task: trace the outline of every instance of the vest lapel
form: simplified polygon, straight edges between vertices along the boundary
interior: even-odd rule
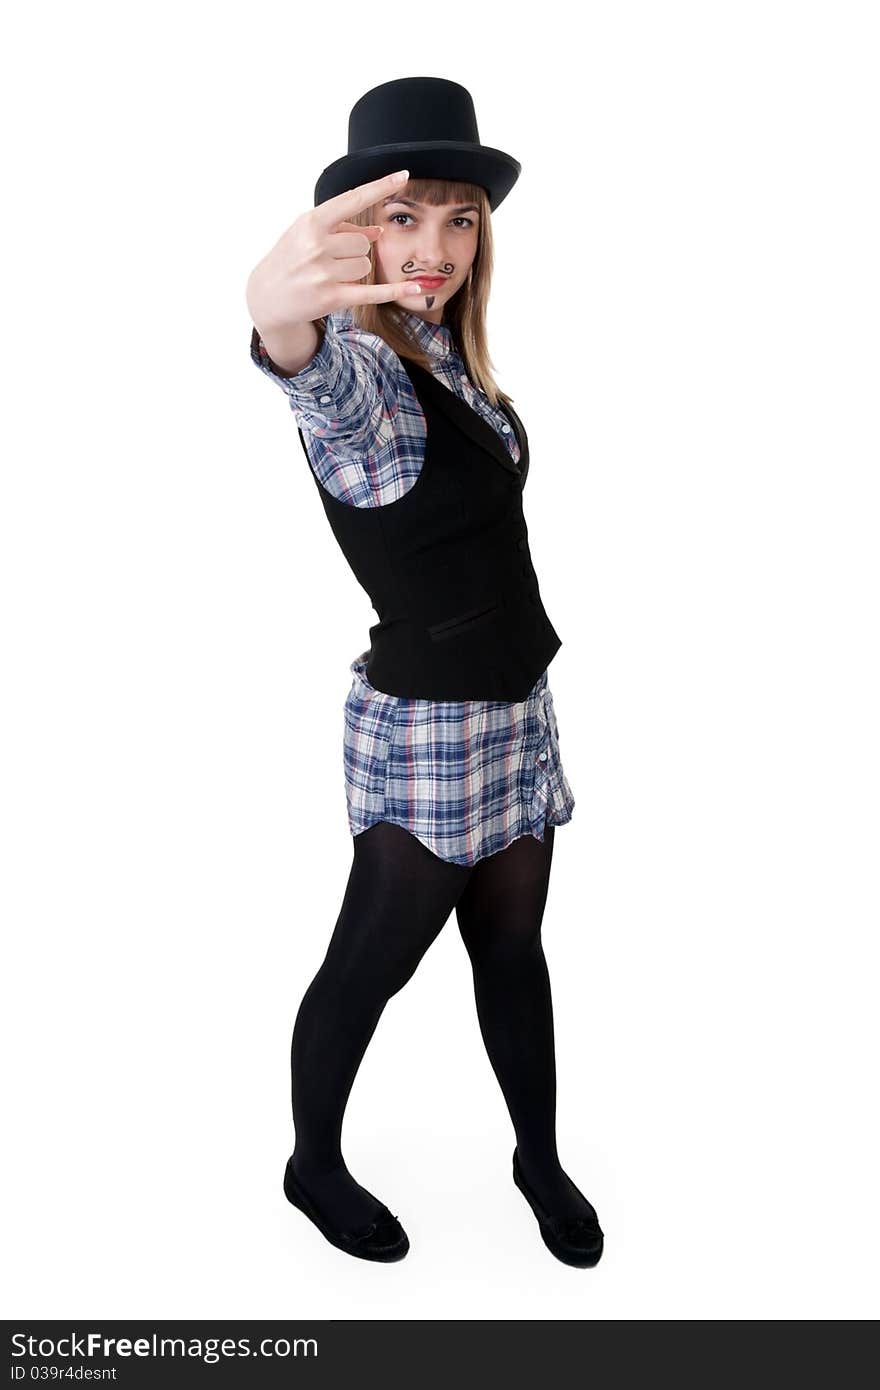
[[[516,464],[497,431],[451,389],[430,372],[408,358],[404,365],[408,373],[417,373],[419,382],[430,395],[433,402],[451,419],[453,423],[495,459],[502,466],[524,480],[528,465],[528,447],[524,429],[519,418],[509,405],[503,408],[510,418],[515,430],[520,449],[520,464]]]

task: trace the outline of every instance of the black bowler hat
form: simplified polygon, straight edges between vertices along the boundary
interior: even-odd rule
[[[348,153],[323,169],[315,188],[315,205],[359,185],[406,167],[412,178],[431,177],[470,182],[485,188],[493,213],[510,191],[522,170],[519,162],[500,150],[480,144],[473,99],[467,89],[454,81],[435,77],[411,77],[390,81],[374,88],[360,98],[349,113]]]

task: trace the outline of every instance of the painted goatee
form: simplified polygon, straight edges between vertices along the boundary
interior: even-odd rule
[[[412,273],[415,268],[412,259],[404,264],[401,268],[402,273],[408,275]],[[429,309],[433,307],[436,299],[436,294],[425,294],[426,305]],[[451,263],[446,263],[443,268],[443,273],[448,277],[454,272],[454,265]]]

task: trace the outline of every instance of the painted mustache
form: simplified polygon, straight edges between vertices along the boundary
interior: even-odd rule
[[[405,275],[422,274],[428,276],[443,275],[447,277],[453,273],[454,267],[451,263],[446,263],[438,272],[417,271],[412,261],[409,261],[400,268]]]

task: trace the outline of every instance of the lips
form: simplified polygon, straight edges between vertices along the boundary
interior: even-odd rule
[[[429,288],[437,288],[445,283],[448,277],[444,276],[420,276],[411,277],[418,283]]]

